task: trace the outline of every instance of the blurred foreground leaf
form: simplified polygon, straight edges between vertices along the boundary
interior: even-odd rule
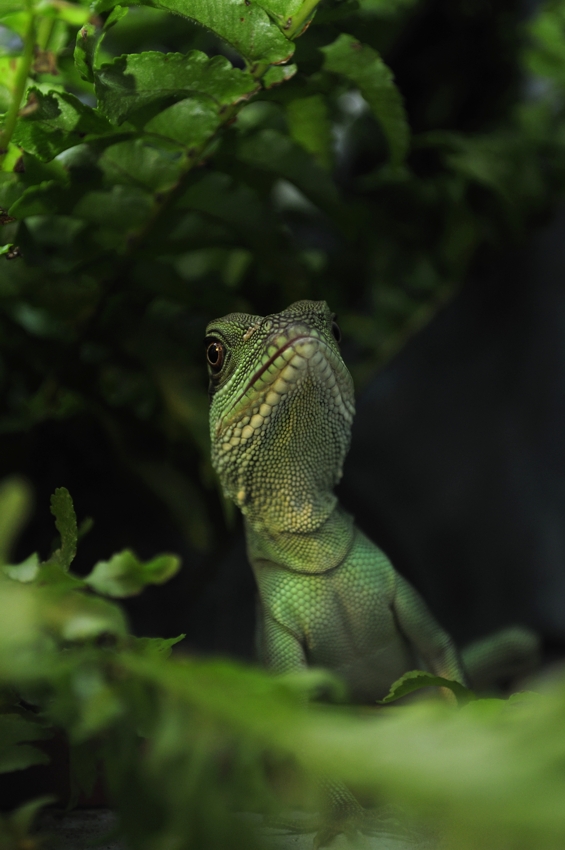
[[[32,765],[48,763],[49,759],[46,753],[39,749],[26,743],[51,737],[51,733],[37,722],[15,713],[1,713],[0,718],[0,773],[6,773],[16,770],[24,769]]]
[[[180,559],[173,555],[161,555],[145,563],[141,561],[128,549],[114,555],[110,560],[97,563],[92,571],[85,579],[85,583],[101,594],[119,598],[139,594],[147,584],[162,584],[174,576],[180,567]]]
[[[31,838],[30,833],[35,819],[41,808],[54,802],[56,798],[52,795],[45,795],[25,803],[9,814],[0,814],[0,850],[21,850],[26,847],[35,846],[35,841]]]
[[[0,564],[6,563],[13,545],[25,524],[29,516],[32,498],[30,485],[23,479],[18,477],[4,479],[0,484]]]

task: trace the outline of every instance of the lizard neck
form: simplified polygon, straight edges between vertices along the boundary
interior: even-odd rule
[[[352,520],[339,508],[333,490],[341,477],[342,465],[349,446],[354,408],[353,383],[337,346],[333,317],[325,303],[305,301],[265,318],[235,313],[211,323],[207,330],[208,349],[211,353],[211,394],[210,426],[213,465],[221,480],[224,493],[235,502],[244,515],[250,555],[253,562],[268,561],[299,572],[322,572],[341,563],[353,542]]]
[[[275,531],[257,522],[252,523],[246,515],[245,522],[248,556],[256,572],[268,563],[299,573],[317,574],[326,572],[340,565],[347,556],[353,544],[354,536],[353,518],[340,507],[333,493],[334,507],[318,526],[307,531],[279,530]]]
[[[304,460],[308,443],[299,426],[294,426],[292,447],[280,443],[270,452],[266,450],[255,460],[241,464],[238,470],[238,491],[233,495],[248,524],[259,534],[302,533],[314,532],[324,525],[337,506],[337,498],[330,487],[333,482],[333,469],[328,475],[321,461],[313,469]],[[294,446],[305,447],[300,451],[290,451]]]

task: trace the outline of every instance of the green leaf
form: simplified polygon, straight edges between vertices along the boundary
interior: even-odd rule
[[[262,83],[265,89],[269,89],[290,79],[295,75],[298,69],[296,64],[289,64],[291,65],[273,66],[269,68],[262,78]]]
[[[102,670],[96,665],[76,666],[73,672],[72,688],[77,698],[77,702],[69,731],[72,743],[80,743],[100,732],[124,713],[124,706],[115,689],[108,683]]]
[[[103,135],[114,130],[107,120],[70,93],[50,91],[47,95],[33,86],[28,93],[28,105],[32,109],[19,120],[14,135],[14,141],[25,150],[34,154],[43,160],[50,160],[63,151],[83,142],[90,135]]]
[[[244,184],[238,182],[230,175],[219,172],[205,174],[188,188],[179,203],[180,207],[199,211],[228,224],[240,232],[242,237],[253,243],[257,237],[260,242],[267,237],[264,228],[268,212],[254,191]]]
[[[98,161],[98,165],[104,173],[106,182],[137,186],[155,191],[166,191],[172,188],[180,177],[182,162],[181,153],[164,148],[160,148],[155,139],[137,138],[119,142],[106,148]]]
[[[270,171],[290,181],[308,198],[322,209],[330,214],[336,211],[338,196],[334,183],[326,172],[318,166],[309,154],[282,133],[272,129],[265,129],[240,141],[237,148],[238,158],[254,167]]]
[[[329,698],[332,702],[343,703],[347,702],[347,688],[343,680],[330,670],[319,668],[308,668],[277,675],[277,682],[294,693],[310,701],[323,698],[326,702]]]
[[[257,0],[258,4],[282,26],[288,28],[288,22],[295,14],[299,12],[304,4],[302,0]]]
[[[22,478],[14,476],[3,480],[0,484],[0,563],[6,563],[10,552],[16,540],[27,521],[31,511],[32,495],[30,485]]]
[[[56,802],[56,796],[49,794],[38,797],[25,803],[12,812],[9,819],[12,832],[19,840],[17,846],[21,847],[30,842],[28,835],[33,825],[35,819],[40,809],[52,803]]]
[[[102,29],[90,23],[85,24],[77,33],[74,54],[74,63],[82,78],[87,81],[93,83],[95,79],[95,70],[98,64],[98,58],[103,39],[108,30],[126,15],[130,9],[118,5],[113,8]]]
[[[431,141],[437,140],[439,151],[443,148],[442,157],[448,167],[459,173],[467,180],[481,184],[501,197],[510,207],[514,204],[513,195],[513,188],[517,175],[517,170],[522,166],[521,171],[525,171],[522,163],[516,163],[512,149],[507,140],[490,136],[467,137],[463,134],[443,132],[428,134]]]
[[[48,756],[42,751],[23,742],[41,740],[52,737],[52,733],[41,725],[18,714],[0,714],[0,773],[5,773],[26,768],[35,764],[47,764],[49,760]]]
[[[324,70],[341,75],[355,84],[368,104],[381,126],[388,142],[392,164],[396,166],[403,163],[409,147],[410,131],[401,95],[394,83],[392,73],[375,49],[361,43],[348,34],[343,33],[330,45],[320,48],[325,55]]]
[[[102,65],[96,75],[96,90],[101,111],[116,123],[121,123],[134,112],[152,105],[164,107],[193,95],[205,95],[211,106],[219,113],[222,107],[226,107],[250,96],[260,86],[250,74],[233,67],[225,57],[217,56],[210,59],[200,51],[192,51],[186,55],[175,53],[162,53],[149,51],[141,54],[123,55],[108,63]]]
[[[94,82],[94,71],[101,35],[100,29],[93,24],[87,23],[77,32],[74,54],[74,61],[82,79],[92,83]]]
[[[294,51],[294,47],[258,3],[252,1],[248,6],[243,2],[209,2],[209,0],[142,0],[139,4],[168,10],[197,22],[213,32],[226,41],[250,63],[278,64],[289,60]],[[106,11],[117,5],[116,0],[98,0],[94,4],[95,13]],[[128,0],[120,5],[138,5],[134,0]]]
[[[35,12],[39,15],[47,17],[56,17],[74,26],[80,26],[90,19],[91,14],[89,8],[75,3],[71,3],[64,0],[39,0],[35,4]]]
[[[26,3],[21,0],[3,0],[0,4],[0,20],[2,20],[8,16],[26,11],[27,7]]]
[[[69,184],[69,174],[67,170],[58,160],[52,160],[48,162],[44,162],[32,153],[25,151],[23,154],[23,167],[25,175],[25,182],[29,185],[37,184],[43,181],[54,180],[65,185]]]
[[[140,652],[144,655],[165,660],[170,657],[171,653],[172,647],[183,640],[187,634],[182,634],[174,638],[165,639],[163,638],[131,638],[134,649]]]
[[[75,557],[78,537],[76,516],[71,496],[66,488],[62,487],[56,489],[51,498],[51,512],[55,518],[55,524],[61,539],[61,546],[52,554],[46,563],[57,565],[67,572]]]
[[[121,234],[143,225],[152,212],[154,204],[154,200],[151,194],[141,188],[131,185],[114,185],[110,191],[91,191],[84,194],[74,209],[75,216],[89,222],[102,225],[106,230],[115,232],[118,241]]]
[[[45,594],[40,608],[45,626],[64,641],[79,642],[94,640],[103,636],[124,637],[127,632],[125,617],[121,609],[114,604],[100,598],[86,595],[81,592],[69,592],[69,587],[62,585],[42,589]]]
[[[59,211],[65,204],[66,198],[65,188],[58,181],[47,180],[26,189],[10,208],[10,214],[20,219],[31,216],[52,215]]]
[[[40,565],[37,553],[34,553],[18,565],[5,565],[2,569],[5,574],[12,579],[24,583],[31,582],[35,580],[39,572]]]
[[[35,578],[37,585],[43,587],[54,587],[67,590],[83,588],[85,586],[83,580],[74,575],[58,564],[50,562],[42,563]]]
[[[16,83],[18,67],[19,63],[11,56],[0,56],[0,88],[2,111],[6,111],[9,107]]]
[[[4,173],[0,172],[0,209],[4,212],[8,210],[22,194],[25,189],[25,184],[22,182],[20,174],[10,173]]]
[[[565,11],[561,3],[540,3],[539,11],[528,24],[529,45],[525,52],[526,63],[534,74],[553,79],[562,88],[565,84],[565,64],[563,60],[563,52],[565,48]]]
[[[110,596],[120,598],[135,595],[141,592],[147,584],[162,584],[174,576],[180,567],[180,559],[173,555],[161,555],[147,562],[141,562],[129,549],[116,554],[108,562],[102,561],[97,563],[91,573],[85,578],[85,582],[99,593]]]
[[[197,148],[204,144],[214,133],[222,121],[215,105],[203,97],[193,97],[188,99],[182,100],[159,113],[145,125],[145,132],[151,134],[177,142],[188,148]]]
[[[304,98],[298,98],[289,102],[286,108],[289,130],[291,138],[311,154],[321,167],[329,169],[332,163],[331,150],[332,141],[331,128],[326,102],[320,94]]]
[[[476,699],[475,694],[460,683],[454,680],[449,680],[429,673],[424,671],[414,670],[406,673],[392,684],[389,693],[381,700],[377,700],[378,704],[387,704],[395,701],[417,690],[428,687],[439,687],[446,688],[452,691],[456,698],[459,705],[464,705],[469,702]]]
[[[128,14],[129,10],[128,6],[122,6],[118,5],[114,6],[110,14],[107,18],[102,29],[106,32],[117,23],[121,20]]]

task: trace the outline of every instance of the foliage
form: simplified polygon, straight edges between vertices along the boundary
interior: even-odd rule
[[[458,127],[456,104],[447,118],[435,119],[446,79],[425,96],[437,105],[424,116],[409,90],[404,103],[387,62],[423,12],[416,0],[329,0],[252,0],[208,3],[202,0],[88,1],[84,0],[2,0],[0,7],[0,110],[3,114],[0,184],[0,432],[11,436],[44,422],[86,415],[97,421],[111,442],[118,462],[163,500],[194,547],[209,547],[218,510],[211,486],[201,348],[202,329],[211,316],[234,310],[269,313],[300,297],[327,298],[340,315],[355,376],[360,384],[453,292],[481,251],[517,240],[549,210],[563,187],[562,32],[562,3],[552,3],[530,26],[535,40],[519,40],[518,18],[504,17],[505,38],[514,32],[514,64],[523,52],[529,67],[554,79],[552,90],[500,102],[495,120],[478,122],[470,133]],[[480,100],[495,103],[495,84]]]
[[[301,297],[327,298],[339,312],[356,377],[361,383],[451,294],[483,252],[521,240],[563,195],[565,4],[549,2],[518,36],[512,59],[528,76],[506,98],[494,98],[489,82],[481,93],[482,115],[467,123],[457,119],[459,78],[441,79],[421,102],[394,84],[395,55],[425,5],[412,0],[295,0],[121,2],[74,0],[0,0],[0,433],[7,439],[43,423],[88,415],[101,424],[122,464],[165,502],[195,547],[209,546],[217,514],[207,456],[207,418],[200,343],[208,318],[233,310],[269,312]],[[450,848],[557,848],[565,838],[563,750],[565,683],[558,677],[547,693],[504,700],[471,700],[460,709],[437,702],[375,709],[362,715],[341,706],[304,706],[304,696],[326,680],[315,671],[280,681],[247,667],[169,655],[175,639],[137,638],[129,634],[123,609],[106,597],[121,598],[167,580],[180,566],[172,554],[141,561],[128,549],[97,563],[86,577],[70,571],[81,533],[68,492],[59,488],[51,503],[61,541],[44,561],[36,553],[14,565],[9,554],[31,508],[29,486],[17,478],[0,486],[0,771],[9,772],[45,762],[41,741],[61,729],[70,741],[75,784],[89,791],[100,770],[131,850],[254,847],[261,840],[234,811],[275,813],[285,806],[319,802],[319,775],[345,779],[370,802],[398,804],[406,816],[440,831]],[[0,819],[0,847],[23,848],[32,817],[45,800],[37,800]],[[419,674],[394,686],[396,697],[417,685],[435,684]],[[420,64],[417,75],[433,80],[433,63]],[[451,4],[464,16],[474,3]]]
[[[19,770],[47,760],[40,743],[56,729],[64,732],[69,742],[74,782],[88,793],[101,772],[110,800],[119,814],[119,828],[132,850],[261,847],[263,839],[253,820],[233,813],[260,812],[273,816],[286,808],[319,805],[319,776],[331,776],[348,782],[368,802],[378,803],[371,829],[382,836],[391,831],[390,804],[394,805],[396,829],[403,825],[424,847],[431,828],[449,848],[557,848],[565,838],[565,772],[563,768],[565,683],[561,674],[544,695],[523,692],[508,699],[475,699],[458,708],[438,700],[401,707],[381,707],[364,714],[337,705],[305,705],[304,696],[320,690],[330,693],[334,685],[329,675],[315,670],[278,678],[238,664],[169,655],[177,639],[136,638],[128,633],[118,605],[92,594],[85,582],[51,561],[41,563],[35,558],[33,571],[5,564],[0,574],[0,772]],[[39,798],[0,818],[0,846],[5,850],[27,847],[33,816],[53,798]],[[67,492],[53,501],[64,548],[72,532]],[[21,481],[4,482],[0,509],[21,495]],[[420,672],[420,686],[433,683]],[[407,684],[398,682],[397,697]]]

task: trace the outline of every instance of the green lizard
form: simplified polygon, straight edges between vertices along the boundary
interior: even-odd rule
[[[258,649],[263,660],[272,671],[285,672],[313,665],[331,669],[345,679],[354,702],[372,703],[386,695],[392,683],[410,669],[424,669],[442,677],[466,683],[466,676],[453,640],[432,615],[419,593],[396,571],[382,551],[361,532],[339,504],[333,490],[340,478],[349,443],[354,410],[353,382],[339,351],[340,331],[326,302],[299,301],[280,313],[264,317],[234,313],[211,322],[205,334],[211,398],[210,417],[212,460],[226,495],[234,501],[244,515],[248,554],[257,582],[262,612],[258,630]],[[514,630],[474,648],[468,656],[479,673],[486,661],[499,668],[526,660],[535,650],[536,639],[529,632]]]

